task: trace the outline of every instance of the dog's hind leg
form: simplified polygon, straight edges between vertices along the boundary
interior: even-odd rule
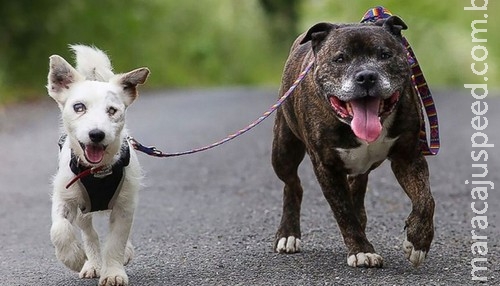
[[[101,254],[98,235],[93,226],[92,221],[92,214],[85,214],[87,215],[80,214],[77,219],[77,225],[81,228],[84,247],[87,256],[87,260],[84,265],[79,274],[79,278],[95,278],[100,276],[101,264]]]
[[[72,270],[79,272],[82,268],[86,259],[86,255],[81,245],[76,236],[74,227],[72,223],[75,219],[77,210],[77,206],[70,206],[68,203],[61,199],[55,194],[52,199],[52,224],[50,232],[51,240],[55,248],[56,257],[65,265]]]
[[[303,191],[297,171],[299,165],[303,160],[305,153],[305,146],[293,133],[288,126],[282,114],[281,110],[278,110],[274,128],[274,137],[272,151],[272,164],[276,174],[285,185],[283,191],[283,206],[281,222],[275,237],[274,246],[275,251],[281,253],[294,253],[300,251],[300,241],[301,237],[300,222],[300,214]]]
[[[393,158],[391,166],[394,173],[398,181],[412,202],[412,210],[407,219],[405,224],[406,236],[403,245],[403,249],[408,260],[416,267],[423,263],[429,250],[434,234],[433,217],[434,213],[435,203],[431,193],[429,182],[429,173],[427,163],[423,155],[418,154],[417,158]]]

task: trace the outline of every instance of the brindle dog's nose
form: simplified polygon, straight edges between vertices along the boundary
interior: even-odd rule
[[[105,134],[102,130],[96,129],[92,129],[94,130],[89,131],[89,136],[90,140],[94,143],[98,143],[105,139]]]
[[[372,88],[375,85],[379,78],[378,73],[369,70],[365,70],[365,71],[358,72],[355,76],[355,80],[357,84],[367,90]]]

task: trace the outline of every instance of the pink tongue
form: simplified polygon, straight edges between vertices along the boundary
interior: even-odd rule
[[[371,98],[366,98],[349,101],[353,112],[353,118],[351,122],[351,128],[357,137],[361,139],[370,143],[376,140],[379,136],[382,130],[382,126],[381,125],[378,113],[379,111],[380,99],[369,97]]]
[[[85,153],[87,160],[89,160],[90,163],[98,163],[103,159],[104,153],[104,148],[100,145],[94,145],[90,144],[85,146]]]

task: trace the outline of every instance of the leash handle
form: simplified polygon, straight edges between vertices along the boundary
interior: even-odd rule
[[[439,152],[440,146],[439,130],[437,112],[431,93],[419,64],[417,59],[409,43],[405,37],[402,37],[402,43],[407,52],[408,64],[409,62],[412,73],[412,80],[415,91],[419,96],[423,106],[421,113],[423,119],[420,127],[419,140],[422,155],[435,155]],[[380,19],[386,19],[393,15],[389,10],[382,6],[377,6],[367,11],[360,22],[374,22]],[[430,130],[429,142],[427,139],[426,124],[423,113],[424,109],[426,114]]]
[[[431,93],[424,76],[417,59],[412,49],[407,40],[403,36],[403,42],[408,52],[409,58],[415,60],[411,66],[412,72],[412,80],[416,91],[420,96],[421,101],[423,105],[423,110],[421,110],[422,118],[424,118],[423,113],[424,109],[427,116],[430,130],[430,141],[427,140],[426,127],[426,121],[422,119],[420,135],[419,136],[421,151],[423,155],[435,155],[439,152],[440,146],[439,130],[437,112]]]
[[[300,74],[284,95],[279,98],[277,102],[273,105],[257,119],[247,126],[224,138],[209,145],[189,150],[178,152],[169,153],[165,153],[159,150],[154,146],[145,146],[140,143],[132,137],[127,138],[133,148],[148,155],[156,157],[173,157],[191,154],[203,151],[214,148],[227,142],[247,132],[260,123],[272,114],[292,93],[295,89],[305,77],[314,64],[314,60],[311,60],[309,63]]]

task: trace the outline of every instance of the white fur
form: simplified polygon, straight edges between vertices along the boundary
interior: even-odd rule
[[[277,244],[276,248],[276,252],[281,253],[294,253],[299,252],[301,251],[300,240],[299,238],[295,238],[294,236],[289,236],[288,238],[284,237],[280,238],[280,239]]]
[[[405,257],[411,262],[414,267],[419,267],[424,261],[427,255],[426,251],[419,250],[415,250],[414,245],[406,239],[406,233],[405,231],[405,237],[403,243],[403,250],[405,254]]]
[[[86,75],[88,80],[107,81],[114,75],[112,71],[113,69],[110,61],[106,54],[98,49],[82,45],[72,45],[71,48],[74,52],[76,56],[76,60],[77,64],[76,69],[80,74]]]
[[[379,255],[375,253],[365,253],[362,252],[348,256],[347,260],[347,264],[352,267],[382,267],[383,265],[383,258]]]
[[[141,170],[136,154],[130,145],[130,163],[125,169],[122,187],[110,213],[109,234],[102,248],[92,222],[92,213],[83,214],[78,207],[85,202],[81,185],[77,182],[66,190],[66,186],[75,176],[69,166],[71,151],[86,165],[96,167],[103,165],[110,166],[120,157],[121,145],[127,135],[125,124],[125,112],[136,96],[135,85],[144,83],[149,72],[146,68],[138,69],[125,74],[113,75],[109,58],[99,49],[83,46],[71,46],[72,50],[76,53],[78,72],[62,58],[56,55],[50,57],[50,68],[48,78],[48,94],[55,99],[61,109],[63,130],[67,137],[59,154],[59,166],[53,181],[52,208],[52,225],[50,234],[57,258],[69,268],[79,273],[80,278],[89,278],[100,277],[99,285],[128,285],[128,279],[123,266],[133,258],[133,247],[129,240],[141,177]],[[105,138],[101,143],[106,146],[105,154],[101,162],[93,164],[87,161],[80,144],[90,144],[89,130],[98,129],[104,132]],[[86,105],[86,112],[78,113],[74,109],[76,102]],[[81,229],[81,243],[75,232],[75,225]],[[117,109],[113,115],[109,113],[110,108]],[[125,90],[124,85],[130,88]]]
[[[353,93],[354,87],[355,87],[354,82],[353,80],[345,78],[347,77],[345,75],[342,81],[341,90],[344,93]]]
[[[349,174],[352,175],[364,174],[371,168],[374,163],[382,161],[386,159],[389,151],[392,146],[397,139],[398,138],[391,138],[387,137],[387,130],[392,124],[395,115],[393,113],[384,121],[383,128],[381,133],[377,140],[371,143],[368,143],[362,140],[358,140],[361,145],[359,147],[351,149],[335,148],[335,149],[339,154],[341,159],[344,163],[346,168],[349,170]]]

